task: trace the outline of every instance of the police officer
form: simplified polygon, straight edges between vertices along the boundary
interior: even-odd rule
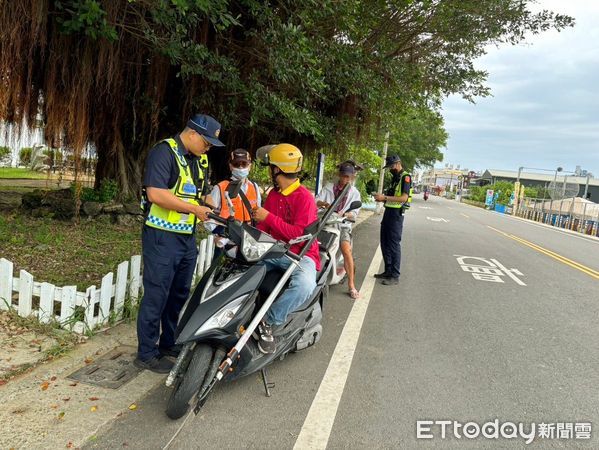
[[[382,285],[395,285],[399,284],[401,254],[401,241],[405,211],[409,209],[412,199],[411,175],[403,169],[400,157],[396,155],[387,156],[384,169],[389,169],[392,174],[391,186],[382,194],[374,194],[375,201],[384,202],[385,209],[381,226],[380,238],[385,267],[383,272],[375,275],[375,278],[382,279]]]
[[[188,297],[197,255],[195,228],[197,220],[206,220],[211,209],[204,204],[207,187],[207,152],[211,146],[225,146],[219,139],[220,125],[215,119],[207,115],[195,115],[189,120],[185,129],[173,138],[164,140],[153,147],[148,154],[143,183],[142,205],[146,214],[142,234],[144,296],[140,306],[137,323],[138,343],[138,355],[134,362],[136,366],[159,373],[168,373],[173,364],[167,357],[177,356],[174,333],[180,311]]]

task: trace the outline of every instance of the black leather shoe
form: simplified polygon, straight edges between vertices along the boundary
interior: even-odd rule
[[[385,278],[382,282],[383,285],[398,285],[399,283],[399,278]]]
[[[377,274],[374,275],[374,278],[379,279],[384,279],[391,278],[391,275],[384,272]]]
[[[143,361],[138,358],[134,359],[134,366],[157,373],[164,374],[168,374],[173,367],[174,363],[165,357],[154,357],[149,360]]]
[[[175,359],[179,356],[180,352],[181,349],[179,345],[177,345],[167,348],[159,348],[159,351],[162,356],[170,357]]]

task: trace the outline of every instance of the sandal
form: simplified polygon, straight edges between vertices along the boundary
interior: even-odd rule
[[[354,300],[359,298],[360,296],[360,294],[357,289],[353,288],[348,291],[348,295]]]

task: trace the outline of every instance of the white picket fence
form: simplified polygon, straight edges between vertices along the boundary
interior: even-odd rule
[[[18,277],[14,276],[14,263],[0,257],[0,309],[14,308],[22,318],[33,316],[43,323],[48,323],[54,320],[64,328],[80,333],[106,325],[111,318],[118,322],[122,317],[127,293],[133,306],[137,303],[144,290],[141,281],[141,255],[135,255],[129,261],[125,261],[118,265],[115,279],[113,271],[107,274],[102,278],[99,290],[94,284],[82,292],[77,291],[77,286],[58,287],[50,283],[34,281],[33,276],[25,270],[20,270]],[[214,245],[213,235],[199,242],[199,252],[192,286],[196,283],[210,266],[212,261]],[[83,320],[72,320],[78,316],[82,316]],[[77,314],[78,307],[82,314]]]

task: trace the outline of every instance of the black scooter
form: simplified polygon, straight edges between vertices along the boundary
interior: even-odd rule
[[[289,315],[286,323],[274,331],[277,348],[274,354],[263,354],[258,348],[255,330],[264,315],[283,289],[294,270],[302,270],[298,263],[327,222],[338,202],[349,188],[349,184],[344,191],[319,220],[307,227],[304,235],[287,244],[247,224],[210,214],[210,218],[224,226],[230,243],[227,252],[209,268],[200,281],[187,304],[177,329],[177,344],[181,346],[181,351],[174,366],[166,380],[166,385],[173,388],[165,413],[172,419],[182,418],[193,404],[196,414],[204,404],[213,386],[222,379],[231,381],[261,370],[267,397],[270,393],[265,367],[275,360],[282,359],[290,352],[302,350],[317,343],[322,335],[322,309],[328,295],[327,279],[332,266],[326,248],[320,248],[321,269],[317,274],[317,285],[307,301],[294,312]],[[288,257],[294,262],[285,272],[269,271],[259,263],[265,259]],[[300,256],[289,251],[290,246],[301,241],[306,243]]]

